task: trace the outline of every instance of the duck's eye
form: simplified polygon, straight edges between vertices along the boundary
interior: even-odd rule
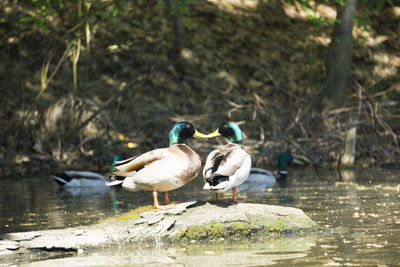
[[[192,125],[191,124],[187,124],[186,127],[188,128],[192,128]]]
[[[228,125],[224,124],[222,127],[225,129],[229,128],[228,127]]]

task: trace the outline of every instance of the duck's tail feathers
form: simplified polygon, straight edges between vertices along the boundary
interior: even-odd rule
[[[52,176],[55,181],[61,186],[62,186],[66,185],[70,180],[71,182],[71,177],[64,173],[57,173]]]
[[[203,188],[203,189],[208,190],[224,190],[226,189],[229,183],[229,177],[220,175],[221,176],[216,176],[212,177],[209,181],[207,181]]]
[[[112,174],[107,176],[110,178],[108,178],[109,182],[106,182],[106,185],[109,186],[122,186],[122,183],[125,181],[123,180],[127,177],[123,176],[113,175]]]
[[[118,186],[122,186],[123,180],[113,180],[115,181],[107,182],[106,185],[112,187]]]
[[[205,184],[203,188],[205,190],[210,190],[219,191],[223,192],[221,191],[226,191],[228,187],[229,181],[224,181],[226,182],[223,182],[217,185],[213,186],[212,186],[208,183]]]
[[[209,183],[207,182],[206,182],[203,187],[203,190],[211,190],[211,187]]]

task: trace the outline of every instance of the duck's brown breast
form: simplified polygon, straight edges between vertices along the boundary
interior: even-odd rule
[[[184,169],[181,174],[182,179],[184,179],[185,183],[189,182],[191,180],[196,177],[199,172],[201,168],[201,159],[199,155],[189,147],[187,145],[183,144],[177,144],[176,147],[179,151],[179,152],[184,154],[184,156],[187,160],[186,162],[187,166]]]

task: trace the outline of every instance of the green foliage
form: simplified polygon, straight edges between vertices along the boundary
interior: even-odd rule
[[[371,20],[367,10],[363,10],[360,15],[354,19],[358,26],[360,26],[363,30],[368,31],[370,31],[370,28]]]
[[[114,0],[112,4],[112,12],[113,16],[115,16],[119,14],[119,13],[123,13],[125,10],[125,5],[123,0]]]
[[[331,26],[335,23],[335,19],[330,19],[318,16],[314,9],[313,10],[313,5],[311,0],[297,0],[299,1],[291,0],[287,0],[287,4],[288,3],[293,5],[295,2],[299,3],[302,9],[308,13],[307,18],[312,22],[315,27],[319,29],[323,27],[327,27]],[[323,0],[324,3],[328,4],[339,5],[343,5],[345,4],[345,0]]]
[[[98,11],[97,14],[102,15],[104,15],[104,9],[112,8],[111,9],[111,14],[114,16],[116,16],[125,12],[126,7],[125,6],[125,0],[112,0],[110,1],[106,1],[102,2],[102,5],[103,9]]]
[[[361,0],[362,5],[369,9],[373,9],[375,8],[381,11],[385,4],[387,4],[391,6],[394,6],[392,0],[373,0],[375,1],[367,0]]]
[[[378,0],[374,1],[366,0],[361,0],[359,7],[360,11],[356,17],[355,20],[358,26],[362,27],[364,30],[368,31],[370,30],[371,20],[369,14],[370,11],[375,10],[380,10],[387,4],[393,6],[392,0]],[[334,24],[335,20],[325,18],[317,16],[317,15],[312,6],[312,0],[287,0],[287,3],[292,4],[296,2],[299,3],[302,8],[309,14],[307,17],[317,28],[321,28],[323,26],[330,26]],[[323,2],[329,5],[339,6],[343,6],[346,4],[346,0],[323,0]],[[340,23],[340,20],[335,22]],[[321,1],[316,2],[322,2]]]
[[[172,14],[174,14],[178,13],[187,15],[189,14],[189,10],[190,0],[157,0],[158,4],[166,4],[170,6],[170,10]]]
[[[63,0],[31,0],[26,2],[28,8],[34,12],[29,16],[25,16],[20,18],[20,22],[27,23],[31,24],[32,22],[39,27],[41,31],[46,32],[47,28],[46,26],[47,22],[46,16],[51,15],[58,15],[60,9],[64,7],[64,3]]]
[[[113,44],[108,46],[108,50],[112,52],[112,51],[116,51],[119,47],[117,44]]]
[[[366,43],[367,42],[367,38],[363,36],[360,35],[356,36],[356,37],[354,41],[355,46],[359,47],[363,47]]]
[[[331,19],[327,19],[319,17],[317,17],[315,13],[313,13],[307,16],[307,17],[314,25],[316,27],[319,29],[324,26],[328,27],[329,26],[333,25],[335,22],[335,20]]]
[[[61,16],[61,12],[63,9],[76,8],[76,4],[69,5],[63,0],[32,0],[23,2],[24,8],[28,10],[19,20],[21,23],[28,24],[32,24],[32,22],[39,27],[42,32],[46,32],[48,23],[48,16]],[[106,0],[97,5],[96,14],[102,16],[107,16],[107,12],[103,11],[110,9],[112,16],[117,16],[125,11],[125,0]],[[78,18],[84,17],[85,13],[81,9],[81,3],[88,11],[93,3],[89,0],[82,0],[77,2],[78,6]],[[95,20],[96,16],[92,15],[91,14],[90,18]]]
[[[393,4],[391,0],[377,0],[373,1],[367,0],[361,0],[360,6],[360,10],[359,14],[355,19],[355,23],[366,31],[370,31],[371,19],[368,13],[372,10],[382,10],[382,9],[386,3],[387,4],[391,6],[393,6]]]
[[[172,1],[172,12],[177,12],[179,13],[188,15],[189,13],[189,7],[190,1],[188,0],[176,0]]]

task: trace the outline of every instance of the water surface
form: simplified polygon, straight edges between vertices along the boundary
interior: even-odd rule
[[[96,256],[85,254],[74,257],[36,262],[36,264],[57,265],[61,264],[72,265],[157,265],[188,266],[209,264],[215,266],[237,265],[254,266],[272,265],[287,266],[295,265],[300,266],[387,266],[400,265],[400,171],[368,170],[337,173],[336,172],[303,170],[290,172],[288,181],[284,184],[264,188],[250,189],[239,192],[238,199],[249,202],[281,205],[301,208],[314,220],[326,229],[320,233],[279,238],[256,237],[237,240],[219,240],[210,244],[195,243],[172,247],[157,240],[141,249],[117,248],[104,251]],[[6,179],[0,181],[0,233],[60,228],[90,224],[111,216],[145,205],[152,205],[152,192],[130,192],[123,190],[63,190],[49,177],[34,177],[22,179]],[[201,190],[203,181],[199,178],[182,188],[169,193],[171,200],[186,200],[194,197],[200,200],[214,200],[215,194]],[[219,198],[227,202],[231,196],[229,192]],[[163,197],[160,193],[159,200],[163,203]]]

